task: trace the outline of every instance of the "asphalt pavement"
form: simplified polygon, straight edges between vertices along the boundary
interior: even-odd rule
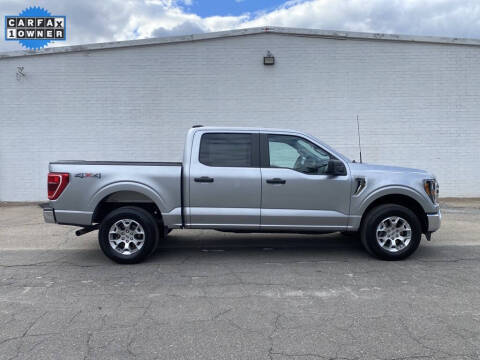
[[[480,206],[478,201],[452,201],[444,204],[444,224],[431,243],[423,240],[418,251],[408,260],[397,262],[380,261],[367,256],[357,239],[336,234],[324,235],[260,234],[228,234],[211,231],[173,231],[161,248],[145,263],[129,266],[112,263],[99,251],[95,232],[78,238],[73,235],[74,228],[42,223],[40,208],[30,205],[0,207],[0,359],[395,359],[480,359]]]

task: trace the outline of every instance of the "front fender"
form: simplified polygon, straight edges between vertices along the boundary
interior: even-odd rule
[[[352,215],[361,216],[372,203],[382,197],[389,195],[403,195],[411,198],[417,202],[421,206],[425,213],[430,213],[437,212],[437,207],[427,198],[416,189],[411,187],[399,185],[392,185],[379,188],[369,193],[363,194],[362,193],[357,197],[352,197],[351,213]]]

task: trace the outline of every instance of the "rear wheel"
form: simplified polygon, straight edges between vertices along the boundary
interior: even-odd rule
[[[372,209],[366,216],[363,222],[360,235],[362,243],[365,248],[371,255],[384,260],[399,260],[407,258],[418,248],[421,238],[421,225],[419,220],[413,211],[403,206],[394,204],[385,204]]]
[[[101,223],[99,231],[99,243],[104,254],[115,262],[128,264],[141,262],[155,250],[158,244],[159,232],[156,220],[151,214],[142,208],[134,207],[121,207],[108,214]]]

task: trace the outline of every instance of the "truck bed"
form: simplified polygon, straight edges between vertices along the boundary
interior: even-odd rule
[[[97,161],[75,160],[57,160],[59,161],[50,162],[50,164],[66,164],[89,165],[117,165],[138,166],[182,166],[182,162],[143,162],[121,161]]]
[[[75,160],[60,160],[49,163],[49,171],[55,173],[69,173],[69,182],[57,200],[50,201],[50,206],[55,209],[56,222],[64,224],[88,225],[92,223],[95,211],[100,204],[106,202],[121,202],[136,203],[153,202],[161,210],[166,224],[182,224],[181,212],[182,196],[182,162],[147,162],[125,161],[97,161]]]

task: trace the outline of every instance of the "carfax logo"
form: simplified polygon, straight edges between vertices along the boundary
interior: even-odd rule
[[[14,15],[9,15],[5,16],[5,40],[12,41],[19,41],[25,47],[29,49],[39,49],[45,47],[50,41],[62,41],[66,39],[66,16],[51,15],[46,9],[38,7],[29,7],[21,12],[18,16]]]

